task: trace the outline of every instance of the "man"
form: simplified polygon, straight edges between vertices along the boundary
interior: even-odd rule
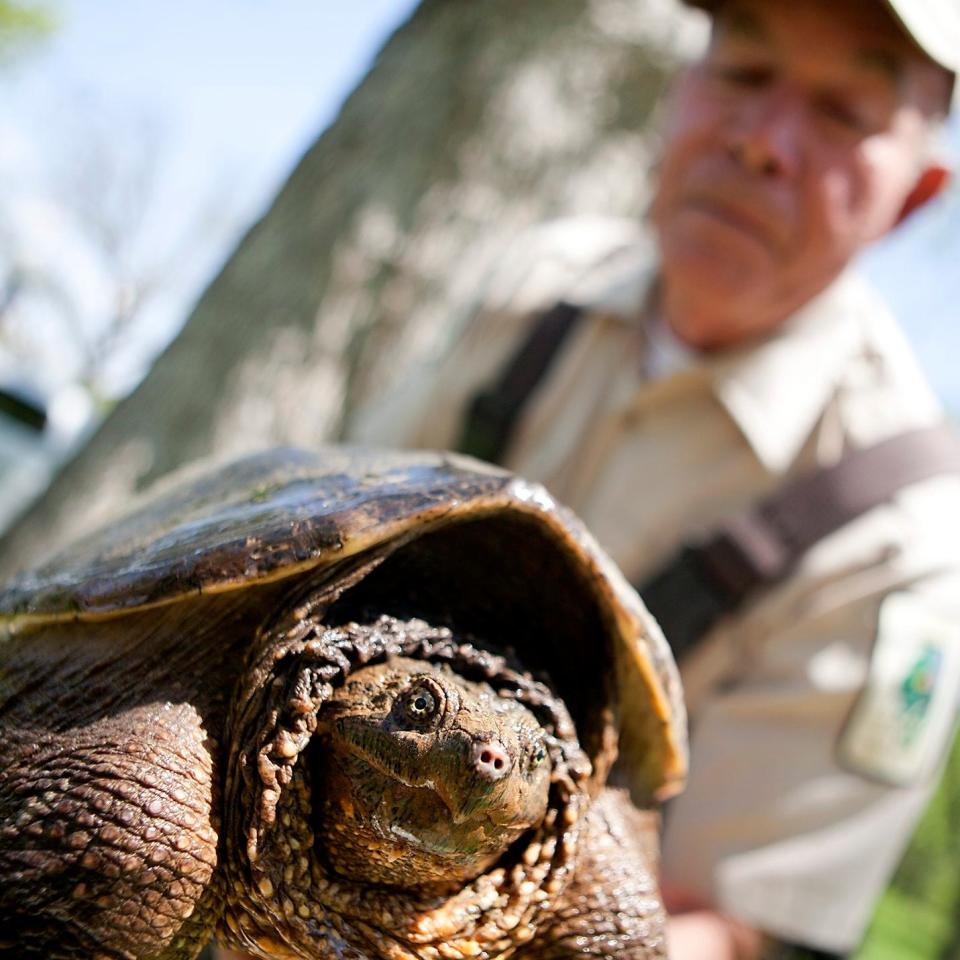
[[[633,581],[642,584],[687,540],[803,472],[942,416],[898,332],[878,302],[846,270],[855,255],[940,190],[946,177],[933,149],[960,62],[960,6],[953,0],[796,0],[788,4],[758,0],[694,1],[713,16],[710,47],[676,82],[669,102],[658,187],[650,215],[658,255],[650,258],[632,225],[583,222],[546,228],[511,251],[486,304],[436,371],[369,415],[355,439],[373,443],[441,448],[457,447],[472,398],[499,376],[523,341],[532,315],[564,299],[583,311],[522,409],[501,459],[512,470],[542,482],[580,515]],[[935,777],[928,768],[891,786],[877,770],[883,750],[870,740],[878,654],[913,649],[924,630],[948,635],[960,618],[960,581],[954,549],[960,529],[960,483],[944,477],[913,484],[891,503],[871,510],[813,546],[792,575],[719,623],[681,664],[691,719],[692,773],[688,789],[666,812],[663,885],[671,908],[671,956],[678,960],[748,960],[781,943],[844,956],[857,946],[931,793]],[[949,738],[941,731],[923,735],[926,753],[941,760]]]

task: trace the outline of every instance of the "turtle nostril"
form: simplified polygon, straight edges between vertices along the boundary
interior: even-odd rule
[[[474,764],[478,773],[490,780],[498,780],[509,772],[511,765],[510,757],[506,749],[499,741],[492,740],[476,744],[473,753]]]

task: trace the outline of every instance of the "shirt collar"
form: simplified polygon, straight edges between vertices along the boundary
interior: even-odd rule
[[[829,401],[849,361],[862,344],[870,317],[885,309],[874,292],[848,269],[820,294],[789,319],[773,334],[733,350],[707,357],[695,354],[690,366],[700,368],[710,379],[713,391],[766,469],[774,473],[784,473],[794,460]],[[647,263],[639,270],[634,260],[633,269],[607,275],[599,286],[605,294],[586,297],[579,302],[607,316],[617,316],[633,325],[638,322],[638,305],[645,302],[657,277]]]
[[[714,392],[746,438],[761,463],[773,473],[782,473],[788,469],[825,409],[851,359],[863,341],[866,317],[880,305],[863,283],[847,272],[771,335],[759,341],[708,360]]]

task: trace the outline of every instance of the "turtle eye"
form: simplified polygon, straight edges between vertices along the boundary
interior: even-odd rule
[[[546,752],[545,745],[541,742],[531,751],[529,762],[529,769],[534,770],[540,766],[546,757]]]
[[[420,724],[431,720],[438,714],[441,704],[441,695],[431,684],[419,683],[405,694],[401,706],[403,714],[411,721]]]

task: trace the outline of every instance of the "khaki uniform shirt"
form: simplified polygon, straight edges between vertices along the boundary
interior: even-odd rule
[[[522,239],[490,286],[484,305],[438,364],[410,379],[393,399],[366,412],[353,439],[378,445],[448,448],[456,444],[467,402],[502,370],[528,329],[531,314],[564,298],[588,308],[525,407],[504,459],[506,467],[544,484],[583,519],[632,582],[642,581],[688,539],[772,490],[797,471],[834,462],[843,452],[943,417],[896,326],[872,293],[846,275],[768,339],[690,363],[653,348],[641,318],[654,260],[634,226],[620,222],[579,221],[555,224]],[[664,879],[783,939],[839,952],[854,947],[931,791],[931,777],[898,788],[884,785],[838,763],[836,747],[869,668],[883,598],[903,591],[947,620],[960,614],[957,544],[960,539],[960,481],[951,477],[921,482],[813,546],[791,578],[721,623],[681,667],[691,722],[691,775],[687,789],[667,810],[663,851]]]

